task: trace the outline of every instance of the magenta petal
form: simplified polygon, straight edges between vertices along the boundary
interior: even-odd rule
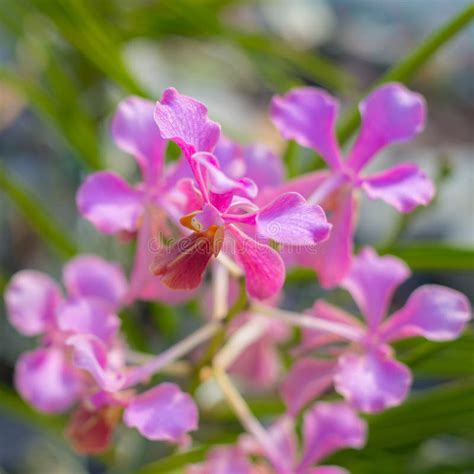
[[[341,163],[339,148],[335,136],[335,123],[339,107],[338,101],[326,92],[321,89],[309,87],[301,87],[292,90],[284,96],[276,96],[272,99],[271,116],[274,124],[284,138],[288,140],[292,139],[302,146],[311,148],[321,154],[331,168],[338,168]]]
[[[63,272],[63,280],[66,288],[70,296],[81,298],[84,297],[88,298],[90,297],[98,299],[112,308],[118,308],[123,301],[127,290],[127,282],[124,273],[118,264],[109,262],[97,256],[91,255],[82,255],[75,258],[65,265]]]
[[[315,467],[317,468],[311,470],[304,474],[351,474],[346,469],[336,466],[321,466],[319,467]]]
[[[59,328],[64,332],[84,334],[92,334],[107,343],[112,341],[116,335],[120,324],[120,320],[117,315],[113,314],[108,306],[103,304],[100,300],[78,298],[76,299],[70,299],[60,306],[57,312],[57,317]]]
[[[297,361],[290,370],[281,388],[281,395],[286,405],[288,412],[292,415],[297,415],[300,410],[308,403],[316,398],[327,390],[331,386],[335,365],[334,361],[318,360],[310,358],[305,358]]]
[[[161,101],[156,103],[154,117],[160,131],[162,138],[172,140],[180,146],[187,157],[198,151],[212,151],[217,143],[220,133],[220,126],[208,118],[208,110],[202,103],[190,97],[180,94],[175,88],[168,88],[163,94]]]
[[[139,164],[146,182],[150,185],[156,185],[161,173],[163,165],[166,142],[161,138],[159,130],[154,120],[154,103],[150,101],[137,97],[129,97],[122,101],[119,105],[112,122],[112,134],[115,142],[122,150],[129,153],[135,157]]]
[[[192,397],[181,390],[177,385],[169,383],[162,383],[156,387],[134,397],[124,412],[124,422],[127,426],[136,428],[146,439],[173,442],[179,442],[187,432],[198,429],[198,409]]]
[[[411,382],[411,374],[409,369],[404,365],[393,359],[385,348],[377,348],[365,354],[348,353],[339,358],[337,372],[334,378],[335,388],[356,409],[365,412],[377,412],[400,404],[407,396]]]
[[[407,337],[422,336],[430,340],[441,341],[452,340],[459,336],[471,317],[471,309],[469,301],[462,293],[449,288],[437,285],[424,285],[413,292],[405,306],[391,316],[380,329],[380,335],[386,342]]]
[[[280,255],[273,249],[270,246],[259,243],[249,236],[233,225],[226,227],[233,236],[235,240],[236,246],[235,250],[237,259],[243,266],[246,277],[246,285],[249,295],[258,299],[265,299],[275,295],[280,291],[284,283],[285,275],[285,269],[283,261]]]
[[[311,409],[304,414],[303,431],[304,447],[302,460],[296,471],[301,472],[303,467],[308,467],[326,457],[336,451],[346,448],[355,448],[359,449],[365,446],[367,427],[365,422],[357,416],[357,413],[344,402],[329,403],[325,402],[319,402]]]
[[[371,329],[377,328],[380,324],[387,310],[394,292],[399,285],[409,277],[410,271],[406,264],[401,260],[392,256],[379,257],[373,249],[367,247],[362,249],[358,256],[354,258],[350,272],[340,285],[350,292]]]
[[[374,174],[363,179],[362,183],[362,187],[366,192],[370,199],[381,199],[396,208],[399,212],[406,213],[410,212],[419,205],[427,205],[433,198],[435,191],[433,183],[419,167],[413,164],[406,163],[391,168],[380,173]]]
[[[15,384],[18,391],[24,399],[38,410],[51,413],[64,411],[70,407],[78,398],[80,387],[80,381],[79,374],[67,362],[62,351],[58,348],[52,347],[45,349],[39,349],[22,354],[17,362],[15,372]]]
[[[391,143],[408,141],[422,131],[425,123],[426,106],[424,98],[419,94],[411,91],[401,84],[391,82],[380,87],[370,94],[365,100],[361,102],[359,107],[362,123],[358,138],[349,155],[347,161],[348,166],[357,171],[363,168],[368,161],[381,149]]]
[[[143,211],[142,194],[138,191],[134,189],[124,180],[114,173],[105,171],[91,174],[80,187],[76,197],[76,201],[79,211],[84,218],[88,220],[100,231],[107,234],[112,234],[122,231],[134,232],[137,228],[140,217]]]
[[[347,192],[342,198],[330,219],[332,226],[331,232],[328,240],[319,245],[311,257],[307,259],[303,257],[302,264],[311,265],[318,273],[320,283],[323,288],[330,288],[336,286],[346,275],[349,270],[352,261],[353,235],[355,223],[355,209],[356,203],[351,192]]]
[[[31,270],[24,270],[15,274],[10,281],[5,291],[4,295],[8,319],[18,332],[26,336],[32,336],[44,333],[50,325],[54,325],[54,313],[62,298],[60,289],[56,283],[48,276],[44,273]]]
[[[106,345],[98,338],[90,334],[78,334],[68,338],[66,344],[73,348],[73,363],[77,368],[85,370],[90,374],[101,389],[110,392],[115,392],[121,389],[125,379],[124,375],[113,370],[109,365],[107,349]]]
[[[304,198],[298,193],[287,193],[278,197],[271,203],[261,209],[257,217],[257,234],[262,237],[284,244],[298,246],[308,246],[320,243],[328,238],[331,225],[328,223],[324,212],[320,206],[308,204]]]

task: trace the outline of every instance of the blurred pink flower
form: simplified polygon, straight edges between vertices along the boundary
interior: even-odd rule
[[[411,374],[409,368],[396,360],[389,343],[403,338],[421,336],[434,341],[445,341],[454,339],[459,336],[471,316],[470,306],[466,297],[457,291],[438,285],[424,285],[414,291],[404,306],[389,317],[385,318],[393,294],[397,287],[410,276],[410,271],[404,262],[393,256],[378,256],[371,248],[365,248],[354,259],[349,273],[340,285],[349,291],[357,304],[365,321],[365,325],[352,315],[319,299],[309,313],[313,316],[351,328],[354,335],[350,340],[351,344],[347,349],[341,351],[336,362],[303,358],[295,364],[282,388],[283,396],[291,413],[295,413],[305,404],[313,399],[330,386],[333,379],[336,390],[356,409],[366,412],[376,412],[401,403],[406,396],[411,384]],[[305,352],[345,339],[343,335],[326,337],[319,331],[305,330],[302,347]]]
[[[23,270],[14,275],[5,291],[5,298],[9,322],[24,336],[42,336],[39,348],[21,355],[16,364],[15,377],[15,384],[22,397],[37,409],[46,412],[59,412],[67,409],[78,399],[84,388],[85,383],[83,375],[71,362],[65,339],[74,334],[92,334],[109,347],[117,345],[117,334],[120,322],[116,312],[123,302],[127,289],[127,283],[121,269],[115,264],[107,262],[99,257],[87,255],[82,255],[71,260],[63,269],[63,281],[68,296],[64,297],[60,288],[50,277],[43,273],[31,270]]]
[[[276,294],[283,286],[285,271],[283,261],[278,253],[266,243],[262,243],[241,229],[241,224],[258,238],[265,241],[272,240],[282,244],[300,246],[312,246],[326,239],[330,229],[322,209],[316,205],[308,205],[303,197],[296,193],[289,193],[279,196],[265,207],[259,209],[253,201],[257,195],[258,189],[254,181],[246,177],[232,178],[224,173],[217,158],[212,153],[219,139],[220,126],[208,118],[206,107],[198,101],[180,94],[174,89],[167,89],[156,106],[155,119],[163,139],[173,140],[179,145],[188,161],[196,183],[194,202],[196,206],[192,212],[181,218],[180,223],[193,232],[170,247],[161,247],[154,259],[154,273],[160,276],[164,284],[175,289],[195,289],[201,282],[203,273],[213,255],[219,255],[226,237],[233,243],[228,250],[237,260],[244,269],[248,294],[262,300]]]
[[[335,286],[343,279],[351,264],[356,202],[354,190],[362,188],[370,199],[382,199],[400,212],[411,212],[416,206],[429,204],[434,194],[433,182],[413,163],[404,163],[375,174],[364,176],[362,170],[380,150],[392,143],[408,141],[423,130],[425,119],[425,102],[422,96],[407,89],[402,84],[390,83],[382,86],[371,93],[359,106],[362,124],[357,138],[347,158],[343,159],[336,139],[335,126],[339,105],[336,99],[323,90],[310,87],[296,88],[285,95],[274,97],[271,108],[272,121],[284,138],[294,140],[302,146],[313,149],[324,158],[329,167],[329,171],[321,171],[297,178],[274,192],[299,191],[312,203],[320,203],[331,213],[330,220],[333,226],[330,238],[322,245],[317,253],[301,253],[296,260],[299,264],[312,267],[318,272],[321,285],[325,287]]]

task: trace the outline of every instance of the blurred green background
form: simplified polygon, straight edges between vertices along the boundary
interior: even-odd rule
[[[73,195],[88,172],[108,167],[133,180],[136,176],[135,161],[116,150],[109,136],[109,120],[120,98],[135,93],[155,100],[170,85],[205,102],[226,134],[245,143],[263,142],[284,156],[289,177],[321,166],[321,161],[309,152],[283,143],[267,118],[270,96],[300,84],[319,85],[339,96],[348,114],[369,87],[453,17],[467,11],[473,17],[474,3],[465,0],[0,0],[0,288],[21,268],[37,268],[59,277],[63,261],[77,252],[95,252],[129,266],[132,249],[98,233],[78,216]],[[416,274],[397,294],[395,305],[402,304],[411,290],[421,283],[434,282],[451,286],[473,297],[474,179],[474,29],[466,13],[449,33],[454,37],[420,68],[422,56],[391,72],[427,97],[429,112],[427,129],[415,142],[391,148],[374,161],[375,170],[395,161],[416,161],[438,182],[438,196],[433,204],[404,219],[383,204],[363,201],[357,237],[358,244],[368,243],[406,259]],[[470,330],[458,342],[435,344],[414,340],[399,345],[400,357],[414,369],[417,380],[412,398],[401,407],[371,418],[368,447],[361,452],[345,451],[330,460],[350,468],[353,473],[470,473],[474,471],[474,338]],[[63,418],[36,415],[12,391],[12,369],[17,355],[35,343],[16,334],[6,322],[2,304],[0,318],[0,473],[67,473],[136,472],[171,451],[156,443],[146,443],[130,431],[120,432],[115,452],[96,460],[76,457],[62,439]],[[196,308],[191,305],[173,310],[156,304],[137,306],[125,324],[129,341],[135,348],[156,350],[178,339],[188,328],[199,324]],[[208,443],[230,439],[241,430],[234,418],[225,410],[204,415],[207,428],[197,438],[203,448],[192,453],[188,460],[199,459]],[[287,306],[303,310],[321,293],[312,274],[295,272],[288,277]],[[268,399],[251,401],[254,409],[263,419],[281,410],[281,405]],[[149,466],[145,472],[181,472],[179,455]],[[354,121],[342,121],[341,137],[348,138]],[[335,291],[330,297],[347,303],[347,296]],[[225,437],[218,433],[218,420],[225,429]]]

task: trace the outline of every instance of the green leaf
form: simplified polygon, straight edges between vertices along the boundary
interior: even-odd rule
[[[10,175],[4,167],[0,165],[0,188],[5,194],[24,216],[26,220],[43,240],[60,256],[66,258],[72,257],[77,251],[76,244],[72,238],[39,203],[38,199],[34,197],[19,183]]]
[[[391,68],[370,87],[372,89],[383,83],[392,81],[407,82],[411,80],[415,75],[434,55],[439,49],[447,43],[467,26],[474,18],[474,3],[471,3],[444,25],[429,36],[410,53],[397,64]],[[343,144],[348,140],[355,131],[360,123],[360,116],[357,106],[354,106],[342,121],[338,129],[338,139]]]
[[[402,259],[412,268],[418,270],[441,270],[445,271],[452,270],[474,270],[474,248],[463,247],[437,242],[416,241],[412,242],[400,243],[395,246],[383,249],[379,249],[381,253],[386,253],[394,255]]]
[[[197,463],[202,461],[209,447],[208,446],[204,446],[185,452],[172,455],[164,458],[156,462],[149,464],[138,471],[137,474],[152,474],[171,473],[190,464]]]

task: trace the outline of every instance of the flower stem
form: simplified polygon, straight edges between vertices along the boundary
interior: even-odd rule
[[[266,316],[274,318],[293,326],[322,331],[337,335],[345,339],[353,341],[359,341],[363,335],[363,331],[359,328],[350,326],[346,324],[326,320],[312,316],[291,312],[260,304],[255,302],[252,306],[253,311]]]
[[[474,19],[474,2],[470,4],[445,24],[430,35],[422,42],[409,54],[397,64],[392,67],[370,87],[371,89],[383,83],[392,81],[407,82],[412,79],[421,67],[445,44],[450,40]],[[360,115],[357,107],[355,106],[342,121],[338,129],[338,139],[342,145],[350,138],[357,128],[360,122]]]

